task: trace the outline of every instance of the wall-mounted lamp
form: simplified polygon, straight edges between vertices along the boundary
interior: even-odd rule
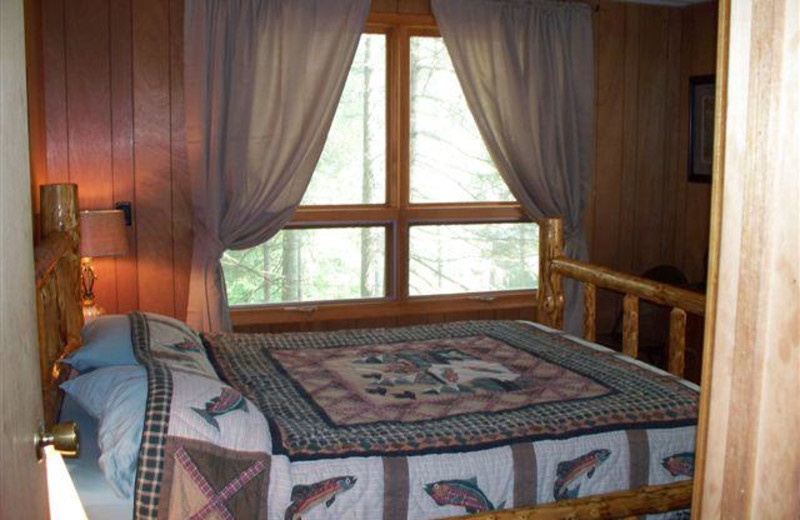
[[[80,448],[79,441],[79,432],[75,422],[70,421],[53,425],[48,431],[42,423],[37,438],[37,452],[39,459],[45,459],[50,515],[51,520],[85,520],[87,517],[62,456],[73,457],[78,456]]]
[[[97,277],[91,264],[91,258],[109,256],[122,256],[128,254],[128,242],[125,229],[125,213],[121,210],[102,210],[100,211],[81,211],[80,216],[81,242],[80,246],[82,283],[83,292],[84,318],[88,320],[102,314],[103,310],[95,305],[95,296],[93,291],[94,283]]]

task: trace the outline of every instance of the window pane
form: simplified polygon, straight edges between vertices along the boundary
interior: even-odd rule
[[[524,289],[535,289],[538,285],[538,225],[531,223],[510,223],[502,224],[434,225],[410,227],[409,268],[409,294],[413,296]]]
[[[490,157],[467,105],[447,51],[441,38],[425,37],[412,37],[411,42],[411,69],[410,192],[410,200],[415,203],[450,202],[510,201],[514,199]]]
[[[222,261],[226,282],[229,304],[234,305],[297,302],[384,297],[385,293],[385,243],[386,229],[381,227],[345,228],[297,229],[284,229],[266,243],[248,250],[225,252]]]
[[[384,35],[364,34],[361,39],[321,157],[301,204],[306,205],[339,204],[381,204],[385,202],[386,170],[386,46]]]

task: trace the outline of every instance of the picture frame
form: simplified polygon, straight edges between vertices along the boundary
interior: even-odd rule
[[[714,142],[715,81],[715,75],[690,76],[689,115],[689,134],[688,181],[693,182],[701,182],[710,183],[712,178]]]

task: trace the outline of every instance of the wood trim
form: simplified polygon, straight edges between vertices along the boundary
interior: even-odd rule
[[[704,455],[697,469],[695,518],[800,518],[800,449],[794,438],[800,425],[800,411],[795,397],[800,391],[800,351],[797,347],[800,334],[800,210],[796,202],[800,189],[797,165],[800,160],[800,122],[796,116],[800,100],[796,79],[800,76],[800,13],[796,0],[758,0],[743,2],[721,1],[718,73],[717,122],[716,167],[713,182],[711,273],[712,288],[707,329],[698,450]]]
[[[418,297],[406,299],[357,300],[347,301],[308,303],[253,307],[242,306],[231,309],[231,316],[234,327],[281,323],[295,323],[311,321],[326,321],[405,316],[505,309],[531,307],[536,300],[536,290],[498,293],[477,293],[465,295]]]
[[[367,19],[367,24],[373,24],[391,26],[402,26],[408,28],[417,28],[424,29],[437,27],[435,19],[432,14],[423,14],[376,12],[370,12]]]
[[[705,312],[705,298],[703,294],[660,283],[637,276],[624,273],[586,262],[578,261],[562,257],[554,259],[552,269],[560,275],[586,282],[593,283],[602,288],[625,294],[633,294],[642,299],[661,305],[681,308],[693,314],[703,316]]]
[[[717,297],[719,289],[719,274],[722,227],[723,191],[725,175],[725,142],[728,89],[728,65],[730,38],[730,0],[720,0],[718,14],[718,33],[716,71],[714,149],[712,173],[709,242],[709,260],[706,291],[708,296],[706,311],[710,319],[705,320],[702,367],[700,386],[701,390],[696,441],[696,456],[695,474],[699,478],[694,479],[694,498],[692,504],[692,519],[697,520],[705,508],[703,475],[706,471],[707,459],[710,453],[708,441],[710,414],[710,396],[713,388],[712,381],[712,368],[715,363],[714,346],[716,330]],[[719,455],[710,455],[719,461]]]
[[[332,225],[385,223],[403,221],[413,224],[428,223],[435,224],[464,223],[517,222],[530,221],[518,204],[510,203],[478,203],[474,204],[448,204],[410,205],[404,208],[381,205],[305,206],[297,210],[289,227],[322,227]]]
[[[560,520],[564,519],[577,520],[607,520],[653,513],[662,513],[682,509],[690,505],[692,494],[692,481],[682,481],[676,483],[654,486],[648,486],[636,489],[556,502],[544,505],[497,511],[467,516],[471,520]],[[454,517],[446,520],[456,520]]]
[[[396,144],[398,153],[398,163],[395,182],[397,189],[397,196],[395,203],[397,208],[405,208],[409,202],[410,184],[410,45],[408,27],[400,25],[396,29],[396,40],[394,49],[397,53],[397,74],[395,78],[398,82],[395,86],[397,113],[398,119],[395,123],[395,127],[398,131],[398,139]],[[407,300],[409,293],[408,285],[409,275],[409,231],[407,222],[400,217],[395,226],[395,257],[391,259],[393,263],[395,276],[394,295],[400,302]]]

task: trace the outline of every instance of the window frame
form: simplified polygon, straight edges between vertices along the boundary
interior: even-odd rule
[[[410,42],[412,37],[441,37],[432,16],[370,13],[363,33],[386,35],[386,71],[386,195],[384,204],[300,206],[286,227],[293,229],[335,227],[386,226],[385,296],[380,298],[239,305],[230,309],[234,326],[249,326],[283,323],[373,318],[519,308],[535,305],[537,289],[416,296],[410,296],[408,287],[409,257],[409,227],[416,225],[531,222],[518,202],[411,203],[410,196]]]

